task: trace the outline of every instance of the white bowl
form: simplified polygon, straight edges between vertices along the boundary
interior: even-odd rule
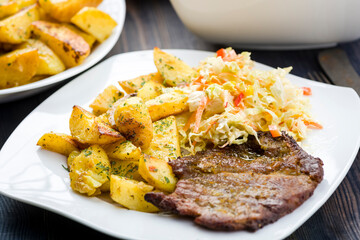
[[[360,0],[286,0],[193,0],[171,0],[172,5],[180,18],[189,30],[200,37],[210,42],[224,44],[231,46],[236,46],[258,48],[282,48],[286,49],[293,48],[309,48],[322,47],[334,45],[339,42],[351,41],[360,38],[360,13],[359,15],[360,4]]]

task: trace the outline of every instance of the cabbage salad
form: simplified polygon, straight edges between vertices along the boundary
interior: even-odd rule
[[[209,143],[219,147],[224,147],[230,144],[241,144],[247,141],[248,134],[257,136],[257,131],[270,131],[273,137],[281,136],[281,131],[285,131],[297,141],[304,139],[309,128],[322,128],[322,126],[313,120],[309,112],[310,108],[309,100],[307,96],[311,94],[311,88],[299,87],[292,84],[286,77],[292,68],[280,68],[268,71],[254,69],[254,63],[251,59],[249,51],[238,54],[231,48],[217,50],[216,56],[207,58],[196,68],[200,76],[180,88],[188,94],[189,111],[177,116],[178,130],[180,134],[181,147],[193,154],[198,151],[204,150]]]

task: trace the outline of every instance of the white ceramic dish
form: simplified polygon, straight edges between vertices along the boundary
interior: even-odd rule
[[[297,85],[311,87],[313,92],[311,100],[316,118],[324,125],[324,130],[312,131],[307,141],[302,144],[310,153],[321,158],[324,162],[324,179],[316,189],[313,196],[292,213],[254,233],[242,232],[216,232],[204,229],[195,225],[190,219],[158,214],[143,213],[124,209],[105,198],[99,197],[90,198],[76,193],[70,189],[68,173],[63,169],[62,165],[66,165],[66,158],[58,154],[43,150],[36,146],[37,141],[43,133],[51,131],[69,133],[68,126],[68,121],[73,105],[88,106],[97,94],[110,84],[117,84],[117,81],[128,79],[155,71],[152,51],[142,51],[117,55],[107,60],[83,74],[60,89],[35,109],[15,130],[4,145],[0,153],[0,193],[14,199],[55,212],[102,232],[116,237],[128,239],[148,239],[152,240],[167,239],[228,239],[277,239],[284,238],[289,235],[305,222],[308,218],[320,208],[336,189],[348,171],[359,149],[360,139],[360,99],[353,89],[326,85],[289,75],[289,79]],[[168,50],[191,65],[196,66],[198,62],[212,54],[208,52],[185,50]],[[260,69],[271,69],[265,65],[257,64]]]
[[[315,1],[311,0],[293,1],[274,0],[270,1],[266,0],[225,0],[221,1],[217,0],[170,0],[178,15],[188,29],[205,40],[215,43],[248,48],[269,49],[284,49],[315,48],[335,45],[336,43],[350,41],[360,38],[360,16],[358,12],[360,8],[360,1],[356,0],[319,0]]]
[[[82,72],[91,67],[98,62],[109,53],[118,40],[123,28],[126,12],[125,0],[104,0],[98,7],[99,9],[104,11],[113,17],[118,24],[113,31],[110,37],[96,47],[81,65],[68,69],[63,72],[39,81],[21,86],[7,89],[0,89],[0,103],[8,102],[25,97],[32,95],[45,90],[54,85],[72,77]]]

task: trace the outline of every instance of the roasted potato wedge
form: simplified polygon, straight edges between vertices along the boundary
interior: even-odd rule
[[[62,154],[62,155],[69,156],[70,153],[74,151],[78,151],[78,147],[72,136],[66,134],[50,132],[45,134],[38,140],[37,145],[47,150]]]
[[[6,54],[0,56],[0,89],[13,87],[25,84],[30,82],[32,78],[36,73],[38,68],[39,62],[39,57],[37,49],[22,49],[20,50],[16,50]]]
[[[145,83],[142,88],[138,90],[137,96],[143,99],[144,103],[145,102],[154,98],[162,94],[162,89],[165,87],[161,84],[153,81],[149,81]]]
[[[93,36],[79,29],[79,28],[72,24],[64,23],[64,25],[74,32],[79,35],[89,44],[90,48],[93,46],[96,41],[96,38]]]
[[[121,81],[118,82],[119,84],[126,93],[129,94],[136,93],[139,89],[143,87],[146,82],[152,81],[160,84],[163,82],[163,78],[161,74],[158,72],[154,73],[152,73],[147,75],[143,75],[132,79]]]
[[[179,137],[177,129],[176,120],[174,116],[169,116],[169,117],[157,121],[153,123],[153,139],[148,149],[147,148],[144,152],[147,154],[155,157],[167,162],[172,159],[175,159],[181,155]]]
[[[180,91],[175,90],[175,91],[170,92],[160,95],[155,98],[148,101],[145,104],[148,108],[152,121],[156,121],[160,119],[168,116],[177,114],[185,111],[188,110],[188,103],[187,105],[188,96],[182,92]]]
[[[119,141],[108,145],[104,145],[103,147],[109,157],[112,158],[119,160],[125,160],[138,161],[141,156],[141,149],[133,144],[129,141]]]
[[[15,44],[21,43],[30,37],[30,32],[29,28],[32,22],[38,20],[39,18],[38,6],[35,4],[22,10],[14,15],[4,19],[0,21],[0,42],[3,42]]]
[[[177,180],[170,166],[167,162],[162,160],[145,154],[141,159],[140,157],[139,166],[139,172],[142,177],[150,184],[163,191],[168,192],[173,192],[176,186]]]
[[[90,196],[102,193],[101,192],[100,187],[109,180],[110,176],[110,171],[111,167],[110,162],[105,152],[101,147],[97,145],[93,145],[83,151],[71,161],[70,170],[70,180],[71,188],[76,191]]]
[[[131,97],[122,101],[118,104],[114,113],[114,120],[119,131],[121,133],[136,146],[142,149],[148,148],[152,139],[153,135],[153,130],[151,118],[148,110],[141,98],[135,97]]]
[[[20,9],[27,7],[36,3],[37,3],[37,0],[15,0],[18,4]]]
[[[133,180],[124,177],[120,177],[115,175],[111,175],[110,182],[110,195],[112,199],[116,202],[129,209],[138,211],[147,212],[159,212],[158,208],[150,203],[146,202],[144,198],[145,194],[152,191],[154,187],[147,184],[146,183]]]
[[[93,113],[97,115],[100,115],[104,113],[113,106],[113,105],[116,101],[124,96],[124,93],[122,92],[113,85],[109,85],[103,92],[99,94],[96,98],[89,106],[93,109]]]
[[[198,78],[198,73],[184,62],[178,58],[170,54],[163,52],[159,48],[155,47],[153,52],[154,56],[154,62],[159,72],[160,72],[164,79],[165,84],[169,86],[176,86],[180,84],[188,83],[193,78]]]
[[[116,21],[112,17],[106,13],[96,8],[92,7],[84,7],[77,13],[71,18],[71,22],[77,26],[84,31],[90,34],[96,38],[100,42],[102,42],[110,36],[113,30],[117,25]]]
[[[0,3],[0,19],[2,19],[9,16],[14,14],[19,11],[19,6],[17,2],[16,1],[6,0],[1,0]]]
[[[32,32],[34,36],[42,41],[49,46],[68,68],[73,67],[82,63],[85,58],[90,54],[90,47],[88,43],[80,36],[63,25],[44,21],[34,21],[31,25]]]
[[[61,22],[70,22],[71,18],[79,11],[84,7],[88,6],[91,7],[95,7],[99,5],[102,1],[103,0],[68,0],[64,1],[54,0],[39,0],[39,3],[41,7],[45,10],[45,12],[53,18]]]
[[[73,151],[68,155],[67,162],[68,169],[70,172],[70,168],[73,161],[78,155],[80,155],[81,152],[79,150],[75,150]]]
[[[100,120],[93,114],[78,106],[74,106],[70,119],[70,125],[69,123],[71,134],[75,139],[81,143],[88,144],[98,144],[102,145],[112,143],[118,141],[125,141],[125,138],[118,132],[110,127]]]
[[[143,179],[139,173],[138,170],[138,161],[121,160],[121,161],[111,159],[111,173],[112,175],[116,175],[121,177],[125,177],[131,179],[139,181],[143,181]]]
[[[65,70],[65,66],[58,56],[45,44],[39,40],[33,39],[29,39],[23,43],[18,46],[18,49],[31,48],[37,49],[38,50],[39,58],[39,65],[36,72],[37,75],[54,75],[61,72]]]

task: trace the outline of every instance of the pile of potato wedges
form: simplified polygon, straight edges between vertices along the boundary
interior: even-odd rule
[[[89,55],[93,47],[110,36],[117,23],[107,14],[96,8],[103,0],[65,0],[61,1],[53,0],[0,0],[0,89],[10,88],[34,82],[59,73],[67,69],[81,64]]]
[[[157,68],[158,72],[119,82],[120,88],[110,85],[99,94],[90,105],[91,112],[75,104],[72,111],[69,122],[70,135],[50,132],[45,134],[36,143],[44,149],[66,155],[71,187],[75,191],[90,196],[108,192],[114,201],[129,209],[147,212],[157,212],[158,208],[144,200],[144,195],[151,191],[161,191],[170,193],[174,191],[177,181],[168,162],[181,156],[177,119],[178,115],[188,111],[188,95],[179,88],[173,88],[188,82],[199,74],[196,71],[176,57],[155,48],[154,53],[154,62]]]

